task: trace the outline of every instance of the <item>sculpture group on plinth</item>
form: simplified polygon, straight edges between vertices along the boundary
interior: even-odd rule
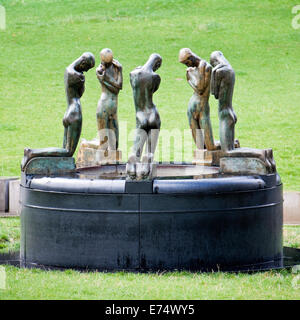
[[[188,103],[188,120],[196,148],[194,161],[190,163],[155,163],[154,158],[161,127],[161,118],[152,97],[159,88],[162,79],[157,73],[162,63],[162,57],[156,53],[152,53],[144,65],[136,68],[129,74],[135,108],[136,128],[132,151],[126,163],[121,163],[121,153],[119,149],[118,95],[123,86],[122,65],[113,58],[112,50],[105,48],[100,53],[101,62],[95,73],[102,90],[96,114],[99,137],[93,141],[82,140],[78,153],[76,165],[73,156],[80,138],[82,122],[80,98],[83,94],[85,81],[84,73],[96,65],[92,53],[85,53],[65,70],[65,82],[68,107],[63,120],[64,130],[63,148],[25,149],[21,177],[21,251],[20,260],[22,265],[32,267],[78,268],[82,270],[127,271],[149,271],[180,270],[209,271],[214,270],[235,271],[282,267],[283,252],[282,237],[283,205],[282,184],[276,168],[271,149],[241,148],[235,137],[236,116],[233,110],[232,103],[235,75],[233,68],[220,51],[212,52],[209,63],[186,48],[180,50],[179,62],[185,64],[188,84],[193,88],[193,94]],[[209,98],[211,92],[218,101],[220,142],[214,140],[210,114]]]
[[[239,142],[235,137],[235,126],[237,118],[233,109],[232,102],[235,79],[235,73],[231,65],[220,51],[215,51],[211,54],[209,63],[194,53],[188,48],[182,48],[179,53],[179,62],[187,66],[186,75],[188,83],[194,91],[189,101],[187,114],[190,127],[196,147],[194,164],[220,167],[220,173],[233,174],[267,174],[277,172],[271,149],[261,149],[240,148]],[[159,113],[153,101],[153,94],[158,90],[161,80],[160,76],[155,72],[161,67],[162,59],[158,53],[152,53],[144,65],[136,68],[130,73],[130,82],[133,92],[133,97],[136,114],[136,129],[133,147],[126,166],[127,179],[137,180],[154,178],[156,174],[154,159],[154,155],[158,141],[161,124]],[[83,140],[80,145],[76,168],[91,167],[108,164],[115,164],[121,162],[121,152],[119,148],[119,130],[117,113],[118,105],[118,95],[123,86],[122,65],[114,59],[111,49],[105,48],[100,53],[101,62],[96,71],[96,76],[100,83],[102,92],[98,104],[96,115],[99,139],[91,141]],[[67,68],[65,74],[65,84],[68,107],[63,120],[64,130],[63,148],[25,149],[22,164],[23,172],[27,167],[27,172],[46,172],[50,174],[53,170],[70,171],[76,169],[72,158],[80,138],[82,123],[80,99],[84,92],[85,77],[83,73],[94,67],[95,59],[92,53],[85,53]],[[218,100],[219,130],[220,142],[214,140],[211,122],[209,101],[210,93]],[[35,162],[30,161],[35,158]]]

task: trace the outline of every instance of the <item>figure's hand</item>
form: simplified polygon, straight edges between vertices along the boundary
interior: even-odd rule
[[[199,67],[200,73],[199,94],[205,96],[209,96],[210,92],[210,88],[211,76],[212,68],[210,64],[204,60],[201,60]]]
[[[99,80],[103,80],[103,79],[105,75],[105,65],[104,67],[101,63],[97,69],[96,68],[96,73],[97,77]]]
[[[201,60],[201,61],[198,67],[191,67],[187,68],[187,79],[189,83],[193,88],[195,90],[201,95],[199,96],[208,97],[209,97],[210,89],[211,74],[212,68],[210,64],[204,60]]]

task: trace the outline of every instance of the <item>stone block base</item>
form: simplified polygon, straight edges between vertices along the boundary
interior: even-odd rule
[[[194,151],[194,155],[193,164],[197,165],[208,166],[218,166],[219,161],[214,158],[218,155],[218,150],[214,151],[209,151],[205,149],[197,149]]]
[[[12,215],[20,215],[21,210],[20,199],[20,180],[13,180],[9,182],[9,214]]]
[[[0,212],[8,212],[9,210],[9,186],[10,182],[19,179],[18,177],[1,177],[0,180]]]
[[[233,157],[230,157],[226,158],[221,158],[220,161],[220,172],[222,173],[226,173],[242,175],[249,174],[249,175],[254,174],[264,175],[268,174],[268,171],[265,164],[262,160],[254,158],[243,158]]]
[[[193,164],[207,166],[220,166],[220,159],[223,154],[224,156],[224,152],[220,150],[220,142],[218,141],[214,141],[217,146],[217,150],[211,151],[210,151],[206,149],[196,149],[194,152],[194,157]],[[235,141],[234,145],[236,149],[241,149],[240,147],[240,143],[238,139],[235,139]]]
[[[91,167],[108,164],[116,164],[122,161],[122,154],[120,150],[104,150],[88,147],[87,147],[83,144],[81,144],[79,149],[76,163],[76,167],[78,168]]]
[[[268,174],[276,172],[276,165],[273,157],[273,153],[272,149],[264,149],[242,148],[237,148],[231,151],[225,152],[221,150],[210,151],[206,150],[195,150],[195,158],[194,162],[198,165],[202,165],[215,166],[220,167],[221,172],[225,173],[240,174]]]
[[[300,224],[300,192],[296,192],[286,191],[288,192],[284,192],[284,207],[283,205],[284,222],[286,224]]]

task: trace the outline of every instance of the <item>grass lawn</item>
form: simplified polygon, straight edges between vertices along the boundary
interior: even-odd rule
[[[59,271],[44,271],[36,269],[21,269],[10,266],[5,266],[6,276],[6,290],[0,290],[0,300],[7,299],[300,299],[300,274],[292,274],[289,270],[262,272],[251,274],[235,274],[219,272],[211,273],[171,272],[160,274],[139,274],[122,272],[114,273],[104,273],[100,272],[82,273],[73,270]],[[0,249],[0,253],[6,252],[9,247],[17,248],[19,244],[19,218],[0,218],[0,239],[5,235],[8,239],[6,248]],[[300,248],[300,226],[284,226],[284,245]]]
[[[185,80],[185,67],[178,63],[178,50],[183,47],[188,47],[207,60],[212,51],[221,49],[236,70],[236,83],[234,99],[234,107],[238,117],[236,135],[242,146],[261,148],[273,147],[276,162],[286,190],[300,190],[300,104],[300,74],[298,70],[300,46],[300,30],[294,30],[291,25],[293,16],[291,11],[296,1],[236,0],[232,1],[218,0],[194,1],[178,0],[118,1],[66,0],[62,1],[54,0],[0,0],[6,11],[7,29],[0,32],[0,147],[0,175],[20,175],[19,166],[24,147],[45,147],[61,145],[63,132],[62,119],[66,107],[64,90],[63,75],[65,67],[85,51],[92,51],[96,56],[96,65],[100,64],[98,52],[104,47],[110,47],[119,61],[123,64],[124,86],[119,98],[119,121],[127,121],[127,126],[121,134],[121,148],[125,158],[131,143],[126,143],[126,135],[135,125],[134,107],[128,73],[137,66],[144,64],[150,54],[156,51],[162,55],[163,63],[159,73],[162,79],[161,86],[154,99],[161,116],[163,129],[178,129],[182,131],[188,127],[186,114],[187,104],[192,92]],[[83,113],[83,125],[82,138],[91,139],[96,136],[95,111],[100,92],[94,69],[86,75],[86,91],[82,99]],[[211,96],[211,114],[215,138],[218,138],[217,102]],[[178,147],[174,156],[176,161],[179,152]],[[189,161],[190,154],[184,159]]]
[[[9,217],[5,218],[0,218],[0,254],[2,253],[6,253],[10,251],[15,251],[19,249],[20,247],[20,219],[18,218],[14,218]]]

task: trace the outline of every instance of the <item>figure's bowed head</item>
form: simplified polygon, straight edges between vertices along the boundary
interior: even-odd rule
[[[105,48],[101,50],[100,55],[101,63],[106,66],[112,65],[111,64],[113,61],[113,54],[112,50],[108,48]]]
[[[151,54],[148,60],[145,65],[145,67],[147,67],[151,68],[154,72],[159,69],[162,63],[162,58],[159,54],[155,53],[154,53],[152,54]]]
[[[95,66],[95,58],[93,54],[89,52],[84,52],[81,57],[78,59],[78,63],[76,67],[75,67],[78,72],[87,72],[87,71]]]
[[[179,62],[184,64],[188,67],[198,67],[202,59],[195,54],[188,48],[182,48],[179,53]]]
[[[229,62],[226,59],[221,51],[214,51],[213,53],[212,51],[210,58],[210,62],[213,67],[215,67],[220,64],[228,64],[229,66]]]

